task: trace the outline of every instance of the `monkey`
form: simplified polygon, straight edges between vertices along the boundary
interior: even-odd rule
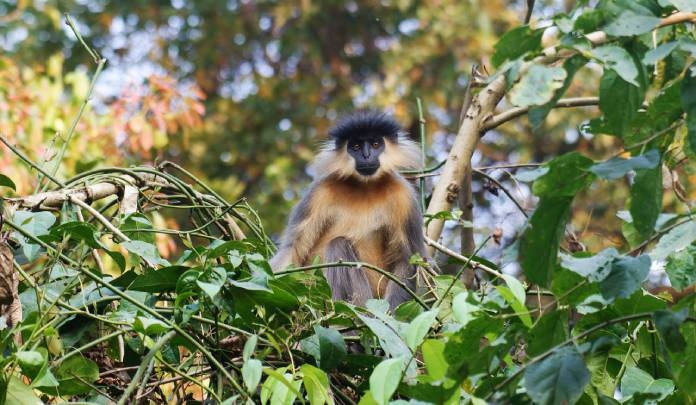
[[[423,218],[416,189],[398,171],[421,168],[421,154],[417,143],[411,140],[392,116],[382,112],[371,110],[360,110],[344,117],[328,132],[332,139],[325,143],[310,166],[313,179],[304,196],[291,212],[287,226],[281,237],[279,249],[270,262],[275,272],[290,265],[309,266],[317,256],[324,264],[340,261],[366,263],[389,272],[411,290],[415,291],[417,266],[410,264],[410,257],[416,253],[426,259],[426,252],[423,233]],[[407,291],[379,272],[363,267],[338,266],[325,269],[325,275],[332,290],[332,298],[363,306],[367,300],[373,298],[386,299],[391,310],[411,298]]]

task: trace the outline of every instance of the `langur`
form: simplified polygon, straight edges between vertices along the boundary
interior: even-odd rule
[[[416,190],[397,170],[420,168],[421,156],[417,144],[409,139],[396,121],[386,114],[373,111],[359,111],[342,119],[328,132],[333,140],[328,142],[316,157],[311,167],[314,179],[304,197],[293,209],[277,253],[270,261],[275,272],[290,265],[302,266],[309,265],[318,257],[322,263],[341,261],[366,263],[388,271],[413,291],[416,284],[416,267],[408,262],[414,253],[426,258],[422,220]],[[411,297],[405,289],[373,269],[344,266],[328,268],[325,273],[335,299],[362,305],[370,298],[386,299],[392,309]]]

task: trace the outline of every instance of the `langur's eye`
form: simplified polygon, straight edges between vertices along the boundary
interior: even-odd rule
[[[380,147],[380,142],[376,141],[373,141],[372,143],[372,147],[376,149]]]
[[[352,149],[356,151],[360,149],[360,145],[358,144],[353,144],[351,147]]]

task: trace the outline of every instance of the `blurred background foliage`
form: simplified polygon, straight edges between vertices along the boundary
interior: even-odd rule
[[[49,169],[85,96],[94,64],[65,26],[62,13],[73,15],[86,39],[109,60],[106,68],[98,80],[94,99],[79,124],[58,173],[61,179],[94,167],[175,160],[208,183],[230,201],[245,196],[257,208],[270,234],[277,234],[308,179],[305,167],[333,121],[342,113],[360,107],[382,108],[393,112],[415,138],[420,138],[416,98],[424,102],[429,165],[444,159],[456,131],[465,88],[474,64],[485,72],[497,38],[524,19],[526,1],[481,0],[229,1],[131,1],[69,0],[55,1],[1,0],[0,7],[0,132],[36,161]],[[566,151],[577,150],[595,159],[605,158],[614,150],[615,138],[583,135],[580,124],[599,114],[593,107],[554,111],[540,127],[534,129],[524,117],[487,134],[474,157],[474,166],[543,162]],[[625,204],[629,189],[597,185],[588,196],[576,199],[572,223],[580,238],[593,249],[625,245],[615,213]],[[525,219],[501,192],[487,179],[475,178],[475,224],[480,239],[498,229],[503,245],[511,240]],[[1,170],[18,184],[18,196],[40,189],[33,174],[2,146],[0,160]],[[537,0],[531,26],[545,26],[544,17],[570,10],[582,2]],[[488,173],[510,188],[530,210],[534,204],[527,187],[513,182],[505,169]],[[601,70],[590,66],[580,71],[568,95],[593,95],[598,90],[581,87],[598,80],[583,80],[582,76],[597,78]],[[544,41],[552,41],[553,32],[545,34]],[[499,254],[498,246],[485,254]]]

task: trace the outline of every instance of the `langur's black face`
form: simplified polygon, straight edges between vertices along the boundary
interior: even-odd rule
[[[365,138],[353,138],[348,140],[346,145],[347,151],[354,159],[356,164],[356,169],[358,173],[364,176],[369,176],[376,173],[380,166],[379,156],[384,152],[385,148],[384,137],[367,137]]]

